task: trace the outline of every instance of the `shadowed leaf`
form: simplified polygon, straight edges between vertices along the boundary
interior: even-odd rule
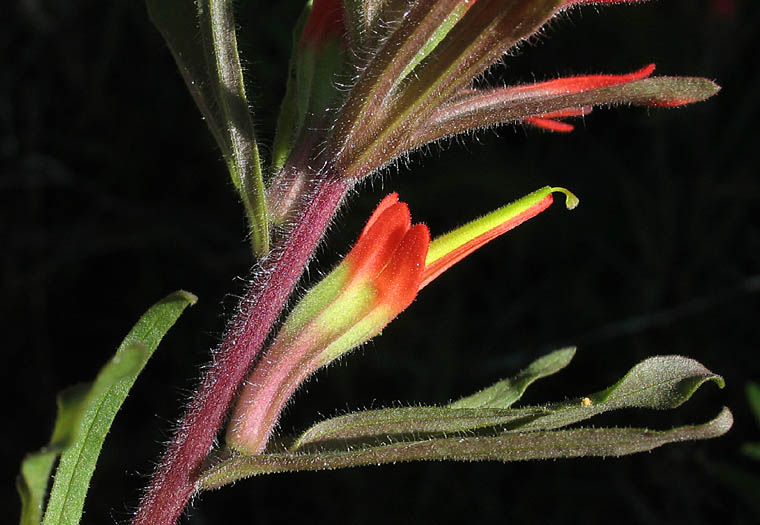
[[[712,438],[720,436],[729,430],[733,422],[730,411],[724,408],[716,418],[702,425],[686,426],[664,431],[635,428],[583,429],[505,434],[494,437],[472,437],[450,438],[394,443],[374,447],[312,454],[269,454],[254,456],[236,456],[222,460],[205,471],[198,480],[201,489],[213,489],[247,477],[270,473],[309,470],[324,470],[401,462],[443,460],[473,461],[494,460],[503,462],[568,457],[601,456],[621,456],[650,450],[669,443]]]
[[[330,419],[312,427],[300,437],[289,450],[296,451],[305,448],[345,448],[346,444],[365,446],[369,443],[391,439],[395,441],[406,441],[465,432],[469,430],[487,427],[497,427],[502,431],[535,419],[545,414],[545,410],[538,408],[523,410],[504,410],[488,408],[407,407],[358,412]]]
[[[268,252],[269,234],[262,168],[245,90],[236,37],[232,2],[221,0],[146,0],[150,17],[168,44],[186,84],[224,155],[232,181],[244,205],[249,221],[252,245],[257,256]]]
[[[242,478],[265,473],[300,470],[316,470],[417,460],[489,460],[512,461],[546,458],[592,456],[618,456],[652,449],[670,442],[711,438],[724,434],[734,421],[729,410],[725,408],[716,419],[704,425],[682,427],[666,431],[618,428],[587,428],[555,430],[610,410],[634,407],[656,409],[674,408],[687,401],[702,384],[710,380],[723,387],[723,379],[694,360],[679,356],[663,356],[650,358],[633,367],[623,378],[609,388],[583,398],[542,406],[513,409],[492,407],[509,405],[519,398],[531,382],[560,370],[572,359],[575,349],[563,349],[539,359],[518,375],[445,407],[413,407],[364,411],[333,418],[314,425],[296,440],[287,451],[245,456],[225,451],[210,462],[200,480],[201,488],[214,488]],[[478,408],[459,408],[463,405]]]
[[[574,354],[575,349],[564,349],[548,355],[536,361],[518,375],[445,407],[409,407],[362,411],[330,419],[317,424],[302,434],[290,449],[294,451],[306,446],[341,447],[341,442],[349,441],[352,446],[372,444],[387,439],[395,441],[438,437],[478,429],[500,432],[547,430],[566,426],[612,410],[634,407],[657,409],[675,408],[687,400],[706,381],[714,381],[722,388],[723,380],[696,361],[678,356],[664,356],[647,359],[630,370],[619,382],[605,390],[585,397],[548,405],[515,409],[508,409],[523,393],[533,381],[556,372],[568,364]]]

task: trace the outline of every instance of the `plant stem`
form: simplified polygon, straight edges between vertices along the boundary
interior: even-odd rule
[[[176,432],[143,498],[132,525],[174,525],[196,489],[197,471],[210,450],[239,388],[246,376],[264,341],[285,304],[348,189],[348,184],[341,178],[327,178],[317,182],[313,193],[303,200],[302,212],[279,246],[261,261],[254,283],[241,303],[224,339]]]

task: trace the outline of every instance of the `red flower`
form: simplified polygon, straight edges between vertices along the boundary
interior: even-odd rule
[[[256,454],[262,452],[285,404],[302,382],[315,371],[377,335],[396,317],[412,303],[419,291],[453,265],[477,249],[549,207],[553,201],[552,191],[562,191],[568,195],[568,206],[574,206],[577,201],[567,190],[546,187],[430,242],[429,228],[422,224],[412,225],[408,206],[394,193],[384,198],[370,217],[353,248],[340,265],[305,295],[285,322],[278,335],[243,387],[233,413],[227,435],[228,445],[240,451]]]

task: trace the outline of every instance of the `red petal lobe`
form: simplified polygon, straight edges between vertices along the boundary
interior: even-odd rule
[[[378,303],[388,306],[393,312],[391,319],[408,307],[417,295],[425,268],[425,260],[430,242],[430,234],[428,228],[423,224],[417,224],[410,228],[389,263],[375,279],[375,285],[378,291]]]
[[[375,276],[389,263],[411,226],[411,221],[409,209],[406,203],[393,203],[384,201],[384,210],[378,214],[373,214],[368,225],[362,233],[350,253],[346,256],[345,261],[349,266],[352,278],[364,278],[371,279]]]

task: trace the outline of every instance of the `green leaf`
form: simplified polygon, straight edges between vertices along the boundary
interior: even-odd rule
[[[342,30],[344,23],[322,35],[315,25],[309,25],[308,20],[313,16],[318,22],[323,16],[339,17],[340,13],[330,11],[330,5],[318,5],[320,12],[312,13],[313,2],[308,1],[295,26],[292,38],[292,48],[289,66],[289,77],[278,122],[273,149],[273,160],[272,173],[276,176],[291,155],[301,163],[310,158],[314,153],[315,143],[324,141],[324,133],[332,126],[333,110],[340,105],[345,94],[335,86],[353,75],[353,70],[348,67],[350,54]],[[304,33],[311,26],[310,37]],[[291,151],[297,145],[298,151]]]
[[[186,84],[224,155],[232,181],[244,205],[249,221],[253,248],[256,255],[264,255],[269,250],[269,228],[261,162],[245,91],[235,31],[233,3],[227,0],[146,0],[150,17],[168,44]]]
[[[687,401],[700,386],[708,381],[715,382],[720,389],[726,385],[722,377],[712,372],[697,361],[686,357],[672,355],[651,357],[638,364],[613,386],[592,396],[592,401],[608,404],[617,408],[622,406],[662,409],[674,408]]]
[[[713,381],[722,389],[725,383],[722,377],[713,373],[697,361],[681,356],[659,356],[649,358],[635,366],[616,384],[604,390],[587,396],[545,406],[547,414],[520,427],[519,431],[552,429],[569,425],[608,411],[625,408],[671,409],[679,406],[688,400],[704,382]]]
[[[428,39],[420,48],[398,77],[397,84],[402,81],[427,57],[431,54],[451,30],[462,18],[467,12],[471,5],[468,1],[458,3],[456,7],[444,18],[443,18],[438,26]]]
[[[57,413],[54,430],[49,444],[37,452],[28,454],[22,462],[20,474],[17,479],[16,486],[22,502],[20,525],[39,525],[41,520],[50,477],[55,462],[61,453],[69,444],[81,414],[85,397],[90,388],[90,384],[80,384],[68,388],[60,392],[57,397]]]
[[[341,446],[348,442],[359,442],[363,440],[381,440],[391,437],[395,440],[405,440],[423,437],[431,437],[489,427],[497,427],[502,430],[526,423],[546,414],[546,410],[540,407],[524,410],[509,411],[505,410],[521,397],[530,384],[539,379],[555,373],[569,364],[575,353],[575,347],[556,351],[536,360],[516,376],[499,382],[486,389],[461,399],[445,407],[406,407],[357,412],[329,419],[315,425],[302,434],[289,449],[295,451],[305,447],[322,447]]]
[[[506,434],[493,437],[461,437],[394,443],[379,446],[322,453],[304,454],[283,453],[221,458],[200,476],[199,485],[202,489],[213,489],[247,477],[269,473],[311,470],[322,470],[424,460],[447,460],[470,461],[495,460],[503,462],[566,457],[601,456],[621,456],[650,450],[669,443],[718,437],[728,431],[734,421],[730,412],[725,407],[716,418],[702,425],[686,426],[664,431],[635,428],[583,429]]]
[[[571,348],[554,352],[536,361],[515,377],[499,382],[489,388],[444,407],[407,407],[358,412],[330,419],[314,425],[297,439],[290,450],[295,451],[307,446],[329,448],[345,446],[373,445],[382,440],[408,441],[476,430],[506,432],[546,430],[563,427],[611,410],[632,407],[659,409],[675,408],[690,398],[700,385],[711,380],[722,386],[723,380],[696,361],[678,356],[667,356],[650,358],[631,369],[618,383],[596,394],[550,405],[508,410],[533,381],[556,372],[566,366],[573,357],[575,350]]]
[[[245,89],[242,69],[237,44],[233,2],[229,0],[197,0],[198,14],[207,64],[215,90],[215,98],[222,115],[225,133],[230,147],[226,160],[231,177],[245,207],[249,222],[253,251],[258,256],[264,256],[269,250],[269,233],[268,214],[262,168],[251,115]]]
[[[35,453],[27,455],[22,462],[20,475],[17,477],[16,486],[22,503],[20,525],[39,525],[42,515],[44,502],[47,491],[47,487],[52,469],[60,451],[45,448]]]
[[[188,292],[180,291],[171,294],[156,304],[143,315],[123,341],[113,357],[101,370],[89,389],[78,402],[73,403],[61,412],[65,414],[64,420],[57,423],[53,443],[56,443],[56,437],[64,440],[64,450],[57,470],[43,524],[48,525],[79,524],[90,480],[108,430],[134,382],[163,337],[187,306],[196,302],[197,298]]]
[[[617,456],[649,450],[667,443],[716,437],[728,431],[734,421],[730,412],[725,408],[714,420],[702,425],[681,427],[664,432],[638,428],[601,428],[557,429],[610,410],[631,407],[658,409],[675,408],[690,398],[703,383],[712,381],[723,387],[723,379],[695,361],[681,356],[663,356],[650,358],[635,366],[619,381],[610,387],[589,396],[543,406],[514,409],[492,407],[512,404],[531,382],[562,369],[572,358],[575,349],[569,348],[552,353],[536,361],[518,375],[445,407],[412,407],[358,412],[326,420],[310,428],[287,449],[282,444],[270,453],[246,456],[227,451],[217,456],[201,476],[200,485],[204,489],[214,488],[250,476],[267,473],[301,470],[318,470],[417,460],[488,460],[511,461],[547,458],[590,456]]]
[[[489,408],[406,407],[358,412],[330,419],[317,424],[302,434],[290,448],[293,452],[306,448],[339,448],[354,444],[365,446],[369,444],[390,439],[397,441],[408,441],[447,435],[482,428],[494,428],[505,432],[512,428],[521,426],[546,414],[545,410],[539,407],[525,410],[504,410]]]
[[[553,352],[540,358],[532,363],[524,370],[515,376],[498,382],[484,390],[458,400],[448,405],[449,408],[495,408],[506,409],[519,400],[530,385],[537,380],[553,374],[567,366],[573,358],[576,351],[576,347],[570,347]]]

